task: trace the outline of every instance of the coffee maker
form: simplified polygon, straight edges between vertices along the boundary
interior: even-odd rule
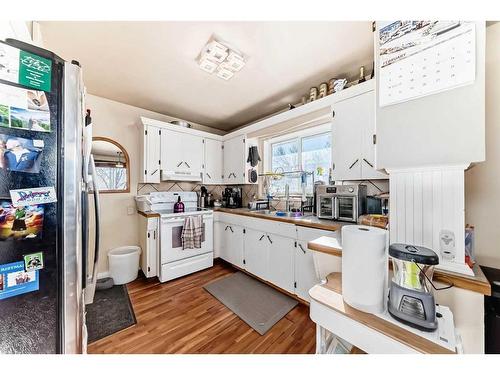
[[[241,208],[242,206],[242,188],[236,187],[226,187],[222,195],[223,201],[223,207],[232,208]]]

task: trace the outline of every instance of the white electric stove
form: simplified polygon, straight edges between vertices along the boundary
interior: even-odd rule
[[[213,266],[213,210],[197,207],[198,198],[196,192],[153,192],[144,196],[138,197],[138,206],[140,201],[144,202],[142,210],[148,212],[154,212],[160,214],[160,242],[158,258],[158,275],[161,282],[170,280]],[[203,234],[201,248],[189,249],[183,249],[181,236],[186,216],[201,215],[203,219]],[[180,196],[185,208],[184,212],[180,213],[174,213],[174,206]]]

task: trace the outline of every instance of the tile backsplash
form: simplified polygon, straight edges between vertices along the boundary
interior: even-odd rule
[[[138,184],[137,189],[137,195],[146,194],[156,191],[191,191],[200,192],[202,186],[206,186],[209,193],[213,194],[213,198],[221,200],[225,185],[206,185],[196,182],[168,181],[164,181],[159,184]],[[389,192],[389,180],[375,180],[373,181],[364,181],[363,184],[367,185],[368,195],[375,195],[381,192]],[[257,184],[248,184],[244,185],[233,185],[235,186],[242,187],[243,193],[243,207],[247,206],[248,202],[255,198],[257,198],[259,193]],[[285,204],[284,200],[277,198],[271,202],[272,206],[277,209],[285,209]],[[300,208],[300,199],[295,199],[292,203],[292,207],[296,208]],[[359,181],[345,181],[344,184],[355,184],[360,183]]]
[[[224,185],[206,185],[196,182],[168,181],[164,181],[159,184],[137,184],[137,195],[147,194],[156,191],[189,191],[200,192],[202,186],[206,187],[209,193],[213,194],[214,199],[222,200],[222,193],[226,186]],[[243,206],[246,207],[248,202],[253,199],[253,196],[258,194],[258,185],[234,185],[237,186],[242,187],[243,193]]]

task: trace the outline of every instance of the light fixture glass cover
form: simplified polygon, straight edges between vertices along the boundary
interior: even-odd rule
[[[225,80],[228,80],[233,77],[234,74],[235,73],[230,70],[224,67],[222,63],[217,70],[217,76]]]
[[[200,59],[199,65],[201,69],[209,73],[214,73],[218,66],[218,64],[206,58],[201,60]]]
[[[220,63],[224,61],[228,55],[228,51],[227,47],[226,47],[220,43],[214,40],[207,44],[203,53],[202,56],[203,59],[208,59],[217,63]]]
[[[245,63],[245,62],[242,56],[238,54],[233,51],[230,51],[227,58],[227,63],[231,70],[235,71],[235,72],[239,71],[244,67]]]

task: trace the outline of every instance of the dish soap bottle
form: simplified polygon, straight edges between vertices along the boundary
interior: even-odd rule
[[[181,198],[179,195],[178,200],[174,205],[174,213],[183,213],[185,211],[185,207],[183,202],[181,202]]]

